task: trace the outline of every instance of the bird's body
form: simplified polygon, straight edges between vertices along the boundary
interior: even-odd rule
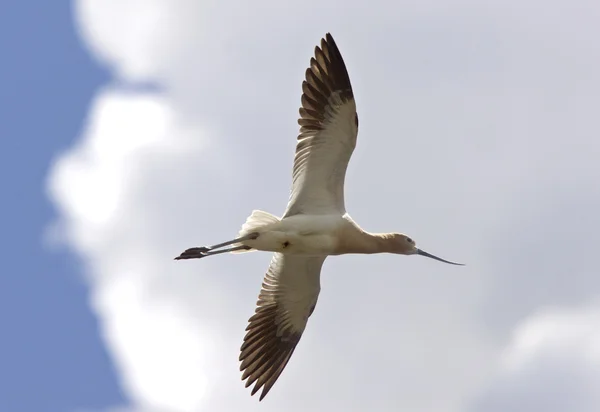
[[[292,187],[287,209],[281,218],[256,209],[247,219],[235,239],[208,247],[195,247],[187,250],[175,259],[201,258],[228,252],[241,253],[255,250],[275,252],[263,281],[255,313],[249,320],[240,355],[242,378],[248,387],[255,382],[252,395],[262,387],[261,400],[267,394],[284,369],[303,333],[308,319],[314,310],[320,290],[320,271],[327,256],[353,253],[364,254],[380,253],[419,254],[449,263],[417,248],[414,241],[405,235],[397,233],[374,234],[363,230],[352,220],[346,211],[344,199],[344,183],[347,166],[356,145],[358,130],[358,118],[352,89],[347,71],[341,55],[331,35],[327,34],[315,51],[305,75],[299,121],[300,127],[292,175]]]
[[[256,233],[260,235],[255,239],[250,239],[237,243],[248,247],[251,249],[236,251],[234,253],[248,252],[254,250],[272,252],[278,252],[293,255],[318,256],[327,256],[347,254],[367,254],[387,252],[393,253],[393,250],[386,250],[394,245],[389,240],[395,235],[391,233],[370,233],[365,231],[356,224],[348,214],[307,215],[303,214],[295,215],[281,219],[262,211],[255,211],[249,219],[252,224],[256,215],[270,217],[274,220],[259,226],[252,226],[244,228],[237,236],[242,237],[251,233]]]
[[[239,243],[256,250],[289,254],[314,256],[335,254],[339,247],[339,234],[346,229],[350,224],[343,216],[334,214],[326,215],[294,215],[269,223],[264,226],[252,227],[252,232],[242,231],[239,236],[254,232],[260,235],[255,239],[249,239]]]

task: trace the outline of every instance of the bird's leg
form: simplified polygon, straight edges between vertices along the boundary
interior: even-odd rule
[[[258,232],[254,232],[247,235],[228,241],[210,246],[203,249],[208,249],[205,251],[216,249],[236,243],[248,240],[254,240],[258,238],[259,234]]]
[[[247,240],[253,240],[259,237],[259,233],[254,232],[244,236],[225,242],[217,244],[207,247],[196,247],[185,250],[182,254],[174,259],[176,260],[187,259],[200,258],[211,255],[233,251],[235,250],[250,249],[250,247],[242,246],[231,248],[226,249],[222,251],[216,252],[212,250],[218,249],[229,245]]]

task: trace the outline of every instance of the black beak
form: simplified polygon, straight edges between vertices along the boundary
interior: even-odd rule
[[[443,262],[454,265],[463,265],[464,267],[464,264],[452,262],[448,261],[433,255],[424,251],[420,249],[417,249],[417,254],[420,255],[424,256]]]

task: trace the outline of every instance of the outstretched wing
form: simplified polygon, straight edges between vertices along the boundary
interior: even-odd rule
[[[306,326],[307,320],[314,310],[320,290],[320,271],[326,256],[315,256],[287,255],[275,253],[263,281],[255,313],[249,320],[239,358],[241,362],[240,369],[243,373],[242,380],[246,380],[246,388],[256,382],[251,392],[252,396],[262,387],[261,400],[265,397],[284,369],[295,349]]]
[[[302,105],[298,122],[301,126],[297,144],[293,169],[293,182],[289,202],[284,217],[299,214],[314,214],[345,213],[344,192],[344,183],[347,166],[355,147],[358,131],[358,118],[350,79],[342,57],[331,35],[327,33],[326,37],[321,40],[321,46],[316,48],[303,82]]]

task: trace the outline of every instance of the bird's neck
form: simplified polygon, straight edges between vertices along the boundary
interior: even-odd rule
[[[391,242],[392,234],[384,233],[370,233],[358,228],[358,230],[353,230],[342,237],[340,248],[342,253],[368,254],[383,253],[390,253],[392,250],[392,246]]]
[[[394,233],[372,233],[374,234],[368,233],[372,238],[372,242],[376,248],[376,253],[394,253],[395,248],[394,237]]]

